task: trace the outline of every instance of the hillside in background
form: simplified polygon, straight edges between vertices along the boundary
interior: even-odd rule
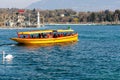
[[[47,8],[47,10],[62,9],[71,9],[79,11],[99,11],[108,9],[111,10],[115,10],[119,8],[120,7],[119,3],[120,5],[120,1],[108,0],[110,1],[104,0],[40,0],[40,1],[33,3],[26,8],[29,9],[34,9],[34,8],[38,9],[42,9],[46,10]]]
[[[73,1],[75,0],[59,0],[61,1],[57,0],[41,0],[43,1],[39,1],[28,6],[27,8],[31,9],[35,8],[42,9],[47,9],[51,10],[58,9],[79,9],[80,5],[80,1],[79,0]]]

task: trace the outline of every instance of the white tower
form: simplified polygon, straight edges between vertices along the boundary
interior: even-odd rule
[[[37,27],[40,27],[40,15],[38,11],[37,16]]]

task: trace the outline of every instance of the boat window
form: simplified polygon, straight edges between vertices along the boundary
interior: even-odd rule
[[[31,33],[30,38],[38,38],[38,34],[32,34]]]
[[[71,32],[53,32],[55,33],[51,32],[49,33],[44,33],[32,34],[28,35],[30,34],[26,35],[28,34],[24,35],[26,34],[22,35],[24,34],[20,35],[20,38],[55,38],[62,37],[71,36],[77,33]]]

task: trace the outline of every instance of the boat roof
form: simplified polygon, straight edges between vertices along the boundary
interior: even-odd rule
[[[57,32],[74,32],[74,30],[70,29],[65,30],[61,29],[57,30],[35,30],[22,32],[18,32],[18,34],[33,34],[44,33]]]

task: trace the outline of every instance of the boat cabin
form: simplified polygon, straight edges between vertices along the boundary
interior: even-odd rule
[[[33,31],[21,32],[16,33],[18,34],[18,38],[54,38],[63,37],[70,36],[76,34],[74,31],[75,30],[70,30],[72,29],[68,30],[41,30],[37,31],[39,30],[35,31],[37,30]]]

